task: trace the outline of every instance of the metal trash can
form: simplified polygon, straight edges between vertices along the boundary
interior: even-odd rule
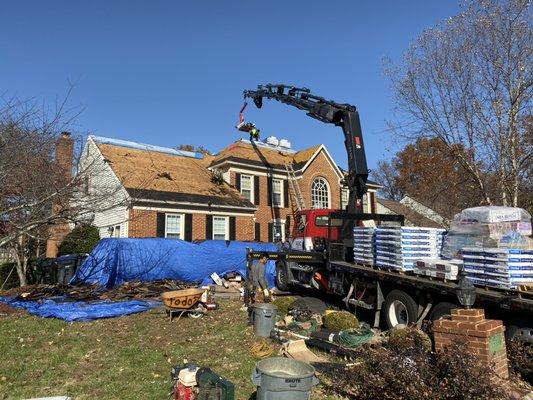
[[[256,363],[255,369],[252,374],[252,382],[258,387],[256,396],[256,400],[309,400],[312,387],[318,384],[319,382],[315,375],[315,371],[314,367],[306,363],[283,357],[274,357],[262,360]]]
[[[261,337],[269,337],[271,332],[275,326],[277,314],[277,306],[271,304],[265,303],[253,304],[253,322],[255,335]]]

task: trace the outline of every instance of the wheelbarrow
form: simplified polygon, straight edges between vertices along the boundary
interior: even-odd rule
[[[174,312],[175,313],[179,313],[178,320],[182,315],[187,314],[192,318],[200,318],[207,310],[206,304],[207,298],[207,292],[203,289],[192,288],[166,292],[161,295],[164,304],[166,308],[166,312],[172,322]]]

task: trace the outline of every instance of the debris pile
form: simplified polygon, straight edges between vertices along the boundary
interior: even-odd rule
[[[35,285],[28,291],[19,294],[15,299],[19,300],[31,301],[42,300],[57,297],[67,297],[73,300],[80,301],[109,300],[151,299],[158,298],[164,292],[189,288],[195,286],[174,280],[160,280],[151,282],[129,282],[113,288],[107,289],[97,285]]]

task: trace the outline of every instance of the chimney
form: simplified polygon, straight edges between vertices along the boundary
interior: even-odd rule
[[[57,143],[56,152],[56,159],[60,168],[63,172],[65,177],[69,179],[72,177],[74,141],[72,137],[70,132],[61,132],[60,137]]]

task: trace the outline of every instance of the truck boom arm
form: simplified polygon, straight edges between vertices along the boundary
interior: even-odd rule
[[[258,108],[262,107],[263,98],[276,100],[305,111],[307,115],[320,121],[342,127],[345,139],[345,144],[348,155],[348,174],[346,181],[349,191],[349,198],[347,211],[351,213],[362,212],[362,197],[367,191],[367,185],[368,171],[359,115],[355,106],[348,104],[340,104],[312,94],[308,88],[299,88],[282,84],[258,85],[257,90],[244,90],[244,98],[252,98]]]

